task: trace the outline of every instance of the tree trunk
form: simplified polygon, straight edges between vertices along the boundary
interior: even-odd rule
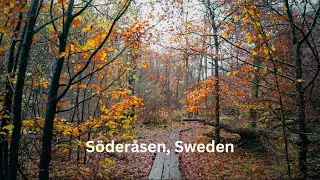
[[[295,66],[295,70],[296,82],[295,81],[296,89],[296,97],[297,115],[299,126],[299,134],[300,138],[299,149],[299,164],[300,170],[302,177],[300,178],[304,179],[307,179],[308,166],[307,162],[308,144],[308,139],[306,127],[305,106],[304,94],[304,90],[302,82],[303,80],[302,58],[301,55],[301,43],[298,39],[296,34],[296,30],[295,23],[293,17],[293,15],[290,9],[289,2],[288,0],[285,0],[286,12],[287,15],[289,20],[290,26],[290,37],[293,45],[294,51]]]
[[[15,72],[13,71],[14,59],[15,50],[18,36],[21,27],[22,21],[21,23],[23,13],[20,13],[18,19],[19,17],[19,20],[14,30],[14,34],[12,37],[12,42],[10,46],[9,53],[7,68],[8,78],[6,81],[5,89],[4,108],[4,112],[2,121],[1,125],[1,129],[5,126],[9,124],[10,124],[10,117],[12,109],[12,105],[13,91],[11,85],[11,78],[13,78]],[[1,134],[0,139],[1,139],[0,146],[0,179],[7,179],[8,175],[8,145],[7,136]]]
[[[305,106],[304,94],[303,85],[301,81],[303,76],[302,75],[303,71],[302,70],[301,47],[301,46],[298,42],[298,44],[295,44],[294,50],[296,63],[296,80],[297,78],[296,85],[296,91],[297,95],[296,99],[297,111],[297,115],[299,124],[299,128],[300,134],[299,134],[301,142],[300,141],[299,147],[300,145],[299,156],[299,163],[300,171],[303,175],[302,178],[305,179],[307,178],[307,173],[308,169],[307,158],[308,142],[308,138],[306,134],[307,132],[306,127]]]
[[[189,80],[189,62],[188,47],[188,39],[189,38],[185,37],[185,50],[184,55],[185,67],[185,71],[184,86],[185,92],[189,91],[188,90]],[[185,21],[188,22],[188,9],[186,9],[186,14],[185,19],[186,17]],[[189,23],[186,23],[185,29],[187,29],[187,24]]]
[[[171,93],[170,92],[170,70],[168,66],[168,64],[166,64],[165,71],[166,76],[165,87],[166,103],[166,107],[169,108],[170,108]]]
[[[176,74],[177,74],[176,90],[175,93],[175,108],[178,109],[180,108],[179,97],[179,89],[180,85],[179,87],[180,83],[180,70],[181,72],[180,67],[178,67],[178,70]]]
[[[51,146],[53,131],[53,125],[56,112],[57,103],[58,103],[57,97],[59,86],[59,81],[63,67],[65,57],[60,57],[57,62],[54,71],[53,75],[51,79],[49,94],[47,105],[45,120],[44,129],[43,127],[42,147],[41,151],[40,164],[39,179],[44,180],[49,179],[49,166],[51,158]],[[74,0],[70,0],[67,12],[66,22],[65,22],[63,31],[59,38],[60,43],[59,52],[60,54],[66,51],[66,47],[67,41],[72,20],[72,14],[73,10]]]
[[[217,37],[218,31],[217,26],[215,20],[215,13],[214,9],[209,9],[211,18],[211,24],[214,35],[214,45],[215,49],[214,66],[215,85],[215,90],[214,94],[215,98],[215,120],[217,127],[216,125],[215,134],[215,141],[216,143],[220,143],[220,125],[219,127],[220,121],[220,89],[219,70],[219,48],[218,35]]]
[[[214,37],[215,49],[215,86],[215,120],[217,124],[217,127],[215,131],[215,141],[216,143],[220,143],[220,126],[219,128],[220,120],[220,90],[219,73],[218,67],[219,59],[219,48],[218,37],[216,36]],[[216,28],[214,24],[215,34],[217,33],[217,29]]]
[[[290,26],[290,37],[293,45],[294,51],[295,67],[296,83],[295,81],[296,89],[296,98],[297,114],[299,125],[299,134],[300,138],[299,149],[300,147],[299,154],[299,164],[301,176],[302,179],[307,179],[308,171],[307,155],[308,151],[308,139],[306,125],[306,120],[305,109],[306,107],[304,97],[304,91],[302,82],[303,80],[303,76],[301,50],[301,43],[298,39],[297,37],[295,24],[294,22],[292,13],[290,9],[289,2],[288,0],[285,0],[286,12],[289,20]]]
[[[202,52],[199,56],[199,60],[198,73],[197,81],[199,84],[201,80],[201,76],[203,75],[202,65],[203,61],[202,63],[203,54]]]
[[[17,178],[18,161],[18,156],[20,139],[20,135],[22,123],[21,111],[22,107],[22,97],[26,72],[28,63],[30,48],[31,50],[32,41],[34,33],[33,32],[35,25],[37,17],[38,7],[39,9],[40,0],[34,0],[30,8],[28,21],[26,29],[26,33],[23,39],[21,50],[19,58],[19,66],[17,78],[14,95],[14,99],[12,112],[13,114],[13,122],[14,128],[12,134],[12,140],[10,146],[10,150],[9,173],[9,180],[13,180]]]
[[[259,72],[259,68],[257,68],[254,73],[253,81],[252,82],[251,99],[254,100],[254,101],[258,99],[259,95],[259,85],[260,81]],[[257,119],[257,111],[254,109],[250,109],[249,116],[250,114],[250,127],[254,128],[256,127]],[[260,65],[260,59],[259,61],[258,57],[254,57],[254,65],[257,67],[261,66]]]

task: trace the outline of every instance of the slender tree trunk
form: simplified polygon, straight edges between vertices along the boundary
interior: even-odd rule
[[[130,56],[132,57],[128,56],[128,61],[131,67],[131,68],[128,73],[128,78],[129,90],[131,91],[131,95],[135,95],[135,82],[136,66],[136,62],[135,51],[134,53],[135,49],[133,48],[131,48],[132,54],[131,52],[132,56]],[[131,107],[131,111],[129,115],[130,117],[134,117],[135,115],[135,108],[133,107]]]
[[[291,175],[291,171],[289,155],[288,143],[287,130],[286,118],[285,109],[283,101],[283,93],[281,92],[279,79],[278,76],[278,68],[276,63],[271,57],[272,65],[273,63],[274,74],[276,86],[277,91],[279,96],[280,114],[279,118],[282,124],[282,132],[284,140],[284,150],[287,166],[287,171],[289,177]],[[267,44],[268,48],[269,48],[268,42]],[[269,54],[270,56],[272,55],[270,54]]]
[[[290,9],[289,2],[288,0],[285,0],[286,11],[288,19],[289,19],[290,27],[290,35],[294,50],[295,68],[296,83],[295,81],[296,88],[296,97],[297,115],[299,126],[299,133],[300,139],[299,148],[299,163],[300,171],[302,175],[301,179],[307,179],[308,166],[307,162],[308,144],[308,139],[306,127],[305,104],[303,84],[303,71],[302,66],[301,47],[301,43],[298,39],[296,33],[296,29],[295,24],[292,13]]]
[[[49,179],[49,166],[51,159],[51,146],[53,131],[53,124],[56,112],[57,103],[58,103],[57,97],[59,85],[59,81],[63,67],[65,57],[60,57],[57,61],[52,78],[51,79],[49,94],[47,105],[45,120],[44,129],[43,127],[42,147],[41,151],[40,164],[39,179],[44,180]],[[62,34],[59,37],[60,44],[59,49],[59,53],[65,52],[70,28],[71,26],[74,0],[70,0],[66,16],[66,20]]]
[[[176,107],[174,108],[179,109],[180,108],[179,97],[179,89],[180,85],[179,87],[180,83],[180,71],[181,71],[179,66],[177,73],[177,80],[176,84],[175,99]]]
[[[74,121],[74,117],[75,119],[76,114],[78,111],[78,107],[74,108],[71,118],[71,121],[69,122],[73,123]],[[79,101],[80,88],[78,87],[77,86],[76,95],[75,105],[77,105]],[[69,140],[69,145],[70,147],[72,146],[72,142],[73,136],[71,133]],[[69,161],[72,159],[72,148],[70,148],[69,153],[69,157],[68,155]]]
[[[97,101],[95,102],[97,103],[93,114],[92,113],[92,117],[95,117],[95,114],[99,108],[100,102],[100,100],[101,96],[99,96]],[[87,141],[89,141],[91,137],[92,130],[92,126],[91,128],[90,126],[87,134]],[[87,151],[84,151],[84,156],[83,165],[86,165],[87,163],[87,158],[88,160],[87,155]]]
[[[295,44],[295,51],[294,49],[296,64],[296,80],[297,78],[296,85],[296,91],[297,95],[296,100],[297,110],[297,114],[299,125],[299,130],[300,142],[299,147],[300,145],[299,158],[299,163],[300,171],[303,175],[303,179],[307,179],[307,175],[308,167],[307,160],[308,140],[306,127],[305,106],[304,92],[303,88],[302,79],[303,78],[302,73],[303,73],[302,68],[301,50],[301,46],[298,42],[298,44]]]
[[[9,180],[13,180],[17,178],[18,161],[19,146],[20,140],[20,136],[22,121],[21,113],[22,105],[22,97],[26,72],[28,63],[30,48],[31,50],[32,41],[34,33],[33,32],[35,25],[37,17],[38,7],[39,9],[40,0],[33,0],[28,16],[28,21],[26,29],[26,33],[23,39],[21,50],[19,58],[19,66],[17,78],[14,95],[13,110],[12,108],[13,118],[13,122],[14,128],[12,134],[12,140],[10,146],[10,150],[9,173]]]
[[[260,79],[259,74],[259,68],[255,69],[252,85],[251,95],[251,99],[255,101],[259,98]],[[250,114],[250,127],[254,128],[256,127],[257,119],[257,111],[254,109],[250,109],[249,116]],[[258,57],[254,57],[254,65],[257,67],[261,66],[260,65],[260,59],[259,61]]]
[[[19,44],[15,58],[13,62],[13,67],[12,72],[16,73],[19,60],[21,54],[20,53],[22,50],[23,43],[21,41]],[[24,37],[27,31],[27,24],[25,24],[21,35],[22,39]]]
[[[201,81],[201,77],[203,73],[201,72],[203,72],[202,69],[202,62],[203,54],[200,54],[199,56],[199,60],[198,73],[197,82],[199,83]]]
[[[185,66],[185,71],[184,86],[185,92],[189,91],[188,90],[189,80],[189,62],[188,47],[188,39],[189,38],[185,37],[185,50],[184,54]],[[188,14],[188,9],[186,6],[186,14],[185,19],[186,23],[185,30],[187,30]]]
[[[184,56],[185,60],[185,80],[184,87],[186,93],[188,91],[189,79],[189,59],[188,55],[187,48],[186,46],[185,52],[186,50],[185,54],[185,58]],[[187,43],[185,44],[187,45]],[[187,42],[187,39],[186,40]]]
[[[135,62],[136,60],[134,56],[128,56],[128,61],[131,67],[131,68],[128,72],[128,78],[129,90],[130,90],[132,95],[136,94],[135,93],[135,81],[136,67]],[[131,48],[132,53],[130,54],[134,54],[135,53],[133,48]],[[160,71],[159,73],[158,71],[159,75],[157,76],[160,76]]]
[[[170,108],[170,98],[171,100],[170,95],[171,95],[170,90],[170,71],[168,66],[166,63],[165,72],[166,76],[165,87],[166,100],[166,104],[167,108]]]
[[[220,89],[219,70],[219,47],[218,36],[215,36],[214,36],[215,54],[214,64],[215,66],[214,70],[215,78],[215,115],[215,119],[217,126],[215,132],[215,141],[216,143],[220,143],[220,126],[219,128],[220,122]],[[218,31],[215,23],[214,18],[212,18],[212,22],[214,33],[216,35],[217,35]]]
[[[215,10],[215,9],[210,6],[210,2],[208,0],[207,2],[207,9],[208,9],[211,22],[211,26],[214,36],[214,51],[215,56],[212,63],[212,77],[214,74],[215,80],[215,88],[214,92],[215,106],[215,120],[216,124],[215,135],[214,139],[216,143],[220,143],[220,89],[219,70],[219,49],[218,32],[218,28],[216,23]],[[211,43],[211,37],[210,39],[210,45]]]
[[[10,82],[13,77],[15,72],[13,70],[14,62],[14,58],[17,40],[18,36],[21,26],[22,22],[21,23],[23,13],[20,13],[18,19],[19,17],[19,20],[14,30],[14,34],[12,38],[12,42],[9,49],[9,54],[7,68],[7,74],[8,72],[5,88],[4,108],[4,112],[2,121],[1,125],[1,129],[10,123],[10,117],[12,109],[13,90]],[[1,134],[0,139],[0,179],[7,179],[8,177],[8,145],[7,136]]]

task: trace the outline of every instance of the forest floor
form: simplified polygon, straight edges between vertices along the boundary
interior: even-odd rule
[[[239,147],[235,146],[235,153],[211,153],[207,152],[201,153],[197,152],[193,153],[188,153],[186,152],[180,153],[180,168],[183,175],[184,179],[289,179],[285,174],[285,165],[277,159],[277,157],[265,154],[264,155],[260,155],[247,152]],[[151,127],[153,128],[140,127],[136,128],[138,143],[167,143],[168,138],[172,130],[179,128],[181,129],[192,128],[181,133],[180,139],[185,143],[208,143],[212,140],[203,134],[213,132],[214,127],[209,126],[205,126],[201,123],[197,122],[189,122],[187,123],[173,123],[167,127]],[[124,159],[119,161],[118,162],[115,169],[114,179],[147,179],[152,166],[156,153],[127,153]],[[235,135],[224,132],[222,132],[222,135],[227,141]]]
[[[284,165],[279,162],[273,157],[263,155],[259,155],[247,152],[239,147],[235,146],[235,153],[208,153],[210,152],[201,153],[197,152],[193,153],[187,153],[185,152],[181,153],[181,161],[180,167],[185,178],[186,179],[286,179]],[[202,134],[207,133],[213,132],[214,128],[209,126],[204,126],[200,128],[194,128],[189,131],[182,132],[181,136],[181,140],[186,143],[197,143],[201,142],[203,143],[208,142],[208,137]],[[228,139],[232,139],[233,134],[222,132],[222,136],[228,141]]]

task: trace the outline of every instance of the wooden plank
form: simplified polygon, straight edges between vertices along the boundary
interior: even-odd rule
[[[174,143],[180,139],[180,131],[176,131],[174,134],[173,147],[172,145],[173,149],[171,150],[170,157],[171,155],[170,162],[170,173],[169,171],[170,176],[169,179],[180,179],[182,178],[179,166],[179,153],[177,153],[174,151],[175,147],[174,148]]]
[[[164,167],[162,175],[162,179],[169,179],[170,177],[170,164],[171,154],[173,150],[173,145],[174,145],[173,143],[175,139],[174,137],[174,133],[172,132],[169,137],[168,142],[166,146],[166,148],[170,149],[170,154],[165,156],[164,164],[163,168]]]
[[[168,139],[168,144],[167,142],[166,148],[170,149],[170,154],[168,155],[164,152],[158,153],[155,158],[153,166],[149,175],[149,179],[182,179],[181,173],[179,167],[179,154],[174,151],[175,149],[175,145],[174,147],[175,142],[179,140],[180,138],[180,130],[174,130],[170,135]]]
[[[169,177],[170,167],[170,161],[171,155],[170,157],[171,152],[169,155],[165,155],[163,169],[162,175],[161,179],[169,179],[170,175]]]
[[[165,156],[165,152],[161,152],[157,153],[157,154],[155,159],[148,179],[161,179],[162,174],[163,170],[163,165]]]
[[[170,175],[169,179],[181,179],[181,173],[179,167],[179,154],[175,152],[172,152],[171,155],[170,162],[170,166],[169,170],[170,169],[169,173]]]

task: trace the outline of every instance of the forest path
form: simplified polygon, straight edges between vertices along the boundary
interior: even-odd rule
[[[178,142],[180,138],[180,134],[181,130],[179,129],[175,129],[177,130],[172,131],[169,137],[168,142],[166,146],[166,149],[170,149],[170,153],[168,154],[165,152],[158,152],[155,159],[151,170],[148,179],[182,179],[182,177],[181,172],[179,166],[179,154],[175,152],[175,145],[174,145],[177,140]]]

